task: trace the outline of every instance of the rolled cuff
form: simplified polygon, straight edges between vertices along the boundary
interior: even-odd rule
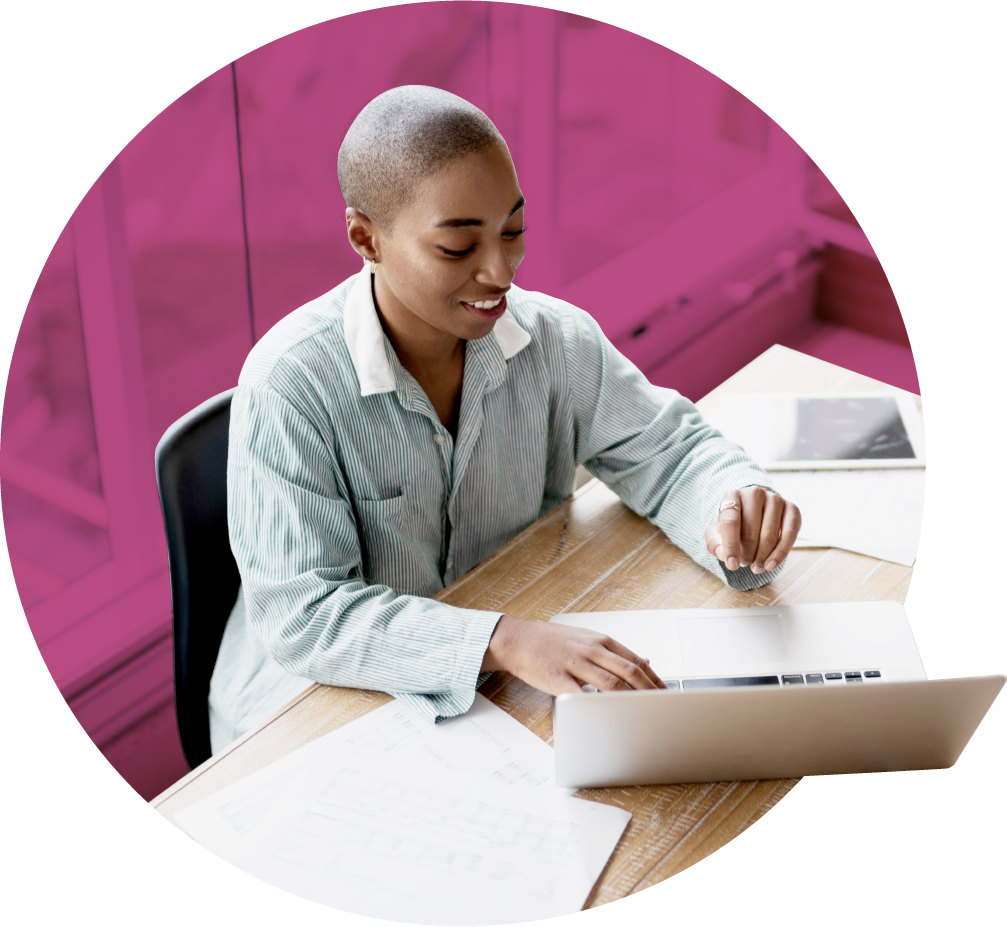
[[[487,681],[490,675],[481,671],[482,663],[492,635],[503,613],[465,609],[466,616],[469,620],[468,633],[458,649],[455,671],[450,690],[433,693],[423,693],[390,691],[390,694],[412,706],[426,719],[433,723],[464,714],[473,706],[476,689]]]
[[[749,591],[766,585],[773,581],[780,573],[786,564],[786,557],[774,571],[757,574],[753,573],[750,567],[740,567],[735,571],[729,571],[721,561],[717,561],[719,572],[727,585],[734,589],[741,591]]]

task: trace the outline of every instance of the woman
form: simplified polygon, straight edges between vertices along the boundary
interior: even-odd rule
[[[771,581],[797,538],[801,514],[774,492],[763,470],[706,424],[690,402],[674,392],[655,388],[609,344],[589,315],[559,300],[512,285],[524,252],[524,200],[506,144],[486,115],[452,93],[416,86],[396,88],[376,98],[357,116],[340,148],[338,165],[349,243],[366,261],[362,272],[284,319],[256,345],[244,365],[232,405],[228,479],[230,536],[243,584],[225,632],[210,691],[211,740],[215,751],[272,713],[312,681],[390,691],[433,720],[466,712],[485,673],[504,669],[554,696],[590,684],[600,689],[664,687],[644,657],[597,633],[437,603],[429,598],[570,495],[576,466],[582,463],[698,562],[736,589],[751,589]]]

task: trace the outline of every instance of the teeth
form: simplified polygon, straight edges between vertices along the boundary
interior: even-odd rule
[[[470,304],[478,309],[485,310],[493,309],[499,305],[502,299],[502,297],[495,300],[487,300],[474,302]]]

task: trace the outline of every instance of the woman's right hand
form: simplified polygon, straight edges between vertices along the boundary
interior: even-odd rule
[[[581,691],[582,685],[589,684],[602,691],[663,688],[667,687],[650,667],[649,660],[638,656],[627,648],[600,632],[575,627],[521,619],[505,615],[498,622],[490,641],[481,667],[483,671],[505,670],[532,686],[551,695]]]

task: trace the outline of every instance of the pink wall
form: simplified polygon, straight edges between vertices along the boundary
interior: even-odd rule
[[[558,288],[646,239],[670,220],[726,188],[764,162],[768,119],[759,109],[703,68],[647,39],[583,17],[500,3],[488,17],[485,4],[458,2],[390,7],[330,20],[257,48],[190,89],[137,134],[117,157],[142,356],[142,381],[130,385],[145,397],[149,450],[168,425],[202,400],[231,387],[252,342],[285,314],[351,274],[359,261],[346,244],[334,163],[343,132],[360,108],[387,88],[413,82],[443,87],[485,108],[509,139],[529,198],[530,252],[519,281],[530,288]],[[67,226],[39,277],[15,346],[4,402],[0,469],[8,543],[20,595],[26,607],[80,578],[109,555],[75,271],[73,234]],[[375,58],[370,37],[379,33],[391,52]],[[560,92],[544,95],[539,89],[552,79]]]
[[[62,691],[78,709],[100,687],[108,696],[86,727],[95,739],[112,735],[165,692],[164,639],[171,629],[162,527],[154,502],[153,447],[167,426],[200,401],[233,385],[252,342],[285,314],[340,282],[360,265],[346,241],[335,171],[339,143],[352,118],[369,99],[389,87],[411,82],[439,86],[470,99],[494,119],[509,142],[528,201],[528,256],[517,283],[572,298],[597,317],[612,339],[627,337],[645,319],[723,281],[740,265],[799,231],[810,162],[764,113],[730,87],[681,56],[632,34],[569,14],[497,3],[452,2],[396,7],[332,20],[266,45],[205,79],[160,114],[123,150],[83,203],[53,249],[25,314],[5,395],[0,458],[3,509],[15,578],[37,642]],[[121,669],[126,661],[145,656],[155,668],[140,680]],[[375,60],[369,39],[377,33],[387,53]]]

